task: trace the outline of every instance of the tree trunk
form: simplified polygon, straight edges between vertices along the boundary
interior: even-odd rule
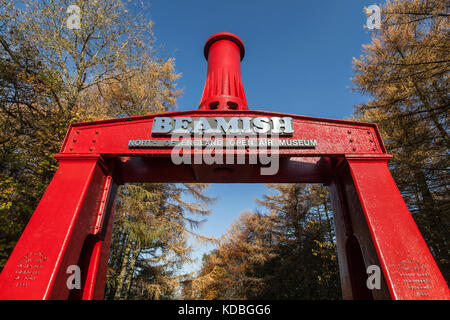
[[[122,262],[121,270],[118,277],[117,278],[117,282],[116,291],[114,296],[114,300],[118,300],[121,299],[121,293],[126,279],[127,273],[127,269],[130,253],[132,246],[132,241],[128,240],[125,248],[123,261]]]
[[[137,242],[135,246],[133,249],[131,258],[130,262],[130,266],[128,272],[128,280],[124,295],[124,300],[128,299],[133,279],[134,270],[137,259],[140,253],[140,246]]]

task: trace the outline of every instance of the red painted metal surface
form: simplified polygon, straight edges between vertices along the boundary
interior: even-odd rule
[[[97,214],[101,201],[101,196],[107,180],[108,172],[99,156],[85,156],[83,157],[60,159],[60,165],[52,180],[3,270],[0,276],[0,299],[68,299],[70,291],[66,284],[68,276],[67,270],[70,265],[79,265],[82,272],[97,266],[104,268],[107,260],[107,253],[102,255],[101,250],[109,250],[109,245],[101,247],[102,242],[109,244],[110,231],[105,230],[94,236],[92,232],[96,222]],[[91,255],[87,253],[91,249],[89,242],[101,243],[94,246],[93,254],[97,257],[91,261]],[[102,286],[98,288],[96,298],[103,298]],[[102,256],[103,261],[98,260]],[[101,274],[100,279],[105,275]]]
[[[450,292],[399,191],[387,167],[390,156],[378,157],[348,155],[342,158],[331,158],[333,176],[329,184],[335,217],[336,233],[343,299],[450,299]],[[380,290],[368,290],[363,280],[367,279],[366,270],[369,265],[381,266],[383,279]],[[365,274],[365,279],[357,278],[360,273]]]
[[[207,77],[202,96],[199,109],[202,110],[247,110],[248,108],[244,90],[241,78],[240,62],[243,58],[245,53],[244,45],[241,39],[235,35],[227,32],[222,32],[211,36],[207,41],[204,48],[205,57],[208,61],[208,66]]]
[[[233,34],[221,33],[211,37],[205,46],[205,55],[208,60],[208,76],[199,110],[72,124],[69,129],[57,159],[60,165],[53,179],[0,275],[0,299],[102,299],[112,227],[115,195],[119,184],[130,182],[241,182],[322,183],[329,186],[335,215],[336,233],[343,299],[450,299],[449,290],[387,168],[388,155],[376,125],[372,124],[248,110],[240,75],[240,62],[244,54],[243,42]],[[272,153],[279,155],[279,169],[275,175],[261,175],[262,164],[187,164],[175,165],[170,158],[171,148],[129,148],[129,140],[162,140],[168,137],[152,136],[151,131],[155,116],[204,118],[217,117],[293,117],[294,134],[283,139],[317,140],[317,146],[313,148],[282,148]],[[369,265],[379,265],[382,271],[381,288],[369,290],[365,285],[366,270]],[[66,283],[68,278],[67,269],[73,264],[81,267],[82,289],[69,289]],[[222,152],[235,156],[243,152],[249,158],[254,150],[226,150]],[[198,152],[189,148],[191,154]]]
[[[407,207],[388,169],[386,160],[349,157],[347,160],[353,181],[355,185],[369,231],[382,267],[392,299],[449,299],[449,290],[443,277],[440,272]],[[369,233],[363,236],[369,237]]]
[[[292,117],[295,132],[292,136],[285,139],[316,139],[318,146],[313,149],[280,149],[279,153],[289,156],[298,155],[318,156],[352,154],[382,154],[386,153],[382,140],[375,124],[339,120],[323,119],[290,114],[260,111],[183,111],[158,114],[84,123],[76,123],[71,125],[61,150],[65,154],[101,154],[105,156],[122,156],[151,155],[170,156],[171,148],[133,149],[128,148],[128,140],[167,140],[167,137],[151,136],[151,130],[154,117],[190,117],[195,118],[206,117]]]

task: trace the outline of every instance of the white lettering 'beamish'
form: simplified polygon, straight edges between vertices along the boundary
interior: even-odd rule
[[[153,121],[152,130],[152,134],[157,135],[184,134],[267,134],[290,135],[294,133],[293,125],[291,117],[235,117],[227,118],[221,117],[209,118],[201,117],[197,118],[185,117],[155,117]]]
[[[210,315],[212,310],[212,307],[192,306],[188,306],[188,304],[187,304],[183,307],[179,307],[178,314],[181,315],[205,315],[207,319]]]

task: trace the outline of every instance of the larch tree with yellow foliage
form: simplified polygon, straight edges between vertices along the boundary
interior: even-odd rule
[[[450,24],[449,15],[450,3],[445,0],[398,0],[385,2],[382,8],[381,29],[374,31],[371,43],[363,46],[364,54],[353,62],[355,73],[353,80],[356,90],[370,97],[369,102],[356,107],[356,119],[377,123],[384,139],[387,149],[394,157],[389,163],[392,174],[445,278],[449,281],[450,271],[450,258],[449,235],[450,226],[449,131],[449,118]]]

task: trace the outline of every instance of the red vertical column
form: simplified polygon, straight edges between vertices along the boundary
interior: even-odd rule
[[[450,299],[449,289],[435,262],[390,173],[387,164],[388,159],[347,158],[348,169],[356,191],[370,234],[376,252],[392,299]]]
[[[115,195],[117,191],[117,185],[114,185],[110,195],[110,206],[107,210],[107,218],[101,232],[97,238],[95,253],[91,256],[91,260],[89,264],[90,268],[86,280],[84,287],[82,299],[85,300],[104,300],[104,293],[110,248],[113,223],[115,204]],[[95,259],[95,264],[91,261]]]
[[[70,291],[67,285],[67,279],[72,274],[67,272],[69,266],[83,264],[79,267],[84,275],[83,284],[91,288],[83,295],[87,298],[99,298],[103,293],[103,288],[97,290],[97,279],[88,276],[89,270],[105,274],[108,251],[111,230],[112,214],[111,204],[115,189],[107,190],[107,201],[110,207],[102,208],[105,198],[105,186],[111,185],[110,173],[99,155],[92,155],[81,157],[67,157],[63,155],[57,158],[60,162],[59,167],[11,255],[0,276],[0,299],[65,299],[69,298]],[[99,214],[106,214],[100,221]]]
[[[106,183],[104,191],[104,195],[99,209],[104,216],[99,215],[93,233],[89,234],[84,243],[80,256],[78,264],[80,266],[82,274],[81,289],[72,289],[68,299],[79,300],[102,300],[104,297],[104,292],[112,231],[115,205],[115,196],[118,188],[117,184],[111,183]],[[100,223],[100,219],[105,222]]]
[[[331,199],[333,206],[336,239],[342,294],[343,299],[348,300],[354,300],[391,299],[388,287],[382,273],[380,275],[380,288],[376,290],[371,290],[367,287],[366,283],[368,276],[366,270],[371,265],[380,265],[378,257],[361,205],[348,165],[344,158],[338,158],[331,161],[333,175],[329,185]]]

